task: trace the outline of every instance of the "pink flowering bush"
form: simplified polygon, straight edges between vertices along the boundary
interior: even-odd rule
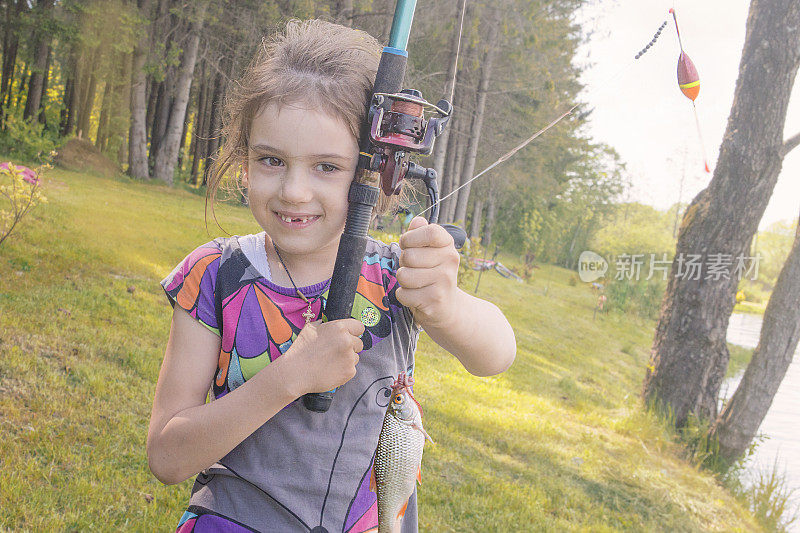
[[[41,192],[40,183],[40,177],[38,172],[26,167],[8,162],[0,163],[0,245],[10,235],[30,209],[41,203],[45,203],[46,199]]]

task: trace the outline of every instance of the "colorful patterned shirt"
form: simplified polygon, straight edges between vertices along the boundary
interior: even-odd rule
[[[377,528],[377,496],[368,490],[372,460],[394,377],[404,370],[412,375],[418,331],[408,310],[397,301],[395,273],[399,265],[399,245],[389,245],[370,239],[362,266],[352,316],[363,321],[366,327],[356,376],[338,389],[328,413],[314,413],[306,409],[299,398],[284,408],[218,462],[197,475],[188,508],[179,522],[178,532],[298,531],[360,533]],[[211,386],[212,398],[219,398],[232,391],[288,350],[306,321],[301,315],[308,307],[292,288],[281,287],[265,279],[243,253],[237,237],[217,239],[194,250],[161,283],[171,303],[178,305],[222,339],[217,372]],[[299,288],[309,300],[324,292],[311,308],[319,317],[327,296],[326,283]],[[403,523],[403,533],[417,532],[416,492],[412,495]]]

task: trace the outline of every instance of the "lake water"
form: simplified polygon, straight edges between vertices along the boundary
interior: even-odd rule
[[[790,487],[795,488],[796,501],[800,501],[800,350],[798,350],[780,386],[767,415],[759,428],[759,432],[770,437],[759,444],[754,455],[747,464],[749,475],[758,470],[770,470],[777,459],[780,471],[785,471],[785,476]],[[757,347],[763,317],[757,315],[734,313],[731,318],[726,338],[730,343],[751,348]],[[741,374],[725,381],[722,387],[721,395],[724,399],[732,396],[741,379]],[[789,531],[800,533],[800,523],[794,523]]]

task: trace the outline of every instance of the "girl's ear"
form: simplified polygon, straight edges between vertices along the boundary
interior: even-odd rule
[[[244,189],[248,189],[248,184],[249,164],[248,166],[249,161],[245,160],[242,164],[242,185]]]

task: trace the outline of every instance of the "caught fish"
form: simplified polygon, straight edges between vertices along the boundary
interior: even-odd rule
[[[370,483],[370,490],[377,494],[378,526],[377,533],[392,533],[399,531],[410,497],[414,491],[415,481],[421,482],[421,462],[425,440],[432,440],[422,427],[422,409],[412,394],[413,380],[402,371],[392,386],[392,393],[383,422],[374,460],[373,473]]]

